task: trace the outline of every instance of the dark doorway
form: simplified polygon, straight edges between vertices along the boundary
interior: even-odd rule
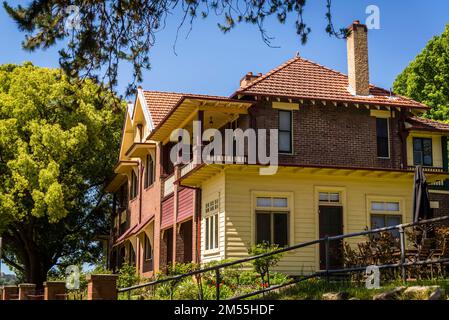
[[[327,236],[334,236],[343,234],[343,208],[340,206],[319,206],[319,237],[323,238]],[[329,241],[329,269],[336,269],[342,267],[342,258],[343,248],[341,240],[333,241]],[[322,270],[326,269],[326,259],[325,244],[321,242],[320,247],[320,269]]]
[[[164,232],[164,237],[166,245],[167,251],[167,256],[166,265],[171,265],[173,261],[173,229],[171,228]]]
[[[181,229],[181,235],[183,240],[184,250],[184,257],[183,262],[186,263],[192,262],[192,220],[190,220],[183,223],[182,222]]]

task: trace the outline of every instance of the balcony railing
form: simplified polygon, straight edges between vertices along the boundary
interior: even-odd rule
[[[163,194],[164,197],[170,195],[174,190],[174,184],[175,178],[173,174],[172,175],[165,179],[164,183],[164,187]]]
[[[436,173],[447,172],[444,167],[433,167],[423,166],[423,170],[426,172],[432,172]],[[415,168],[415,166],[408,166],[409,171],[410,170],[414,170]]]

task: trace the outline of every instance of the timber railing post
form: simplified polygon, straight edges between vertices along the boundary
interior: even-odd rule
[[[218,268],[215,270],[216,282],[216,300],[220,300],[220,270]]]
[[[401,258],[400,262],[402,274],[402,279],[405,283],[406,279],[406,272],[404,264],[405,262],[405,239],[404,228],[401,226],[399,227],[400,243]]]

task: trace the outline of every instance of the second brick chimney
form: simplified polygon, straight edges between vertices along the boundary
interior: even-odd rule
[[[369,76],[368,53],[368,48],[367,27],[358,21],[355,21],[349,28],[349,34],[347,40],[347,49],[348,69],[349,87],[351,92],[356,95],[366,96],[369,95]]]

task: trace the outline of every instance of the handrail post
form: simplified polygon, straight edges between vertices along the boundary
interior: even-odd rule
[[[329,238],[327,235],[325,238],[325,259],[326,275],[326,279],[328,283],[329,281],[329,266],[330,262],[329,251]]]
[[[400,241],[401,259],[400,263],[401,267],[402,275],[402,279],[405,283],[406,279],[406,272],[404,264],[405,262],[405,236],[404,229],[401,225],[399,228]]]
[[[220,300],[220,271],[218,267],[215,271],[216,281],[216,300]]]

